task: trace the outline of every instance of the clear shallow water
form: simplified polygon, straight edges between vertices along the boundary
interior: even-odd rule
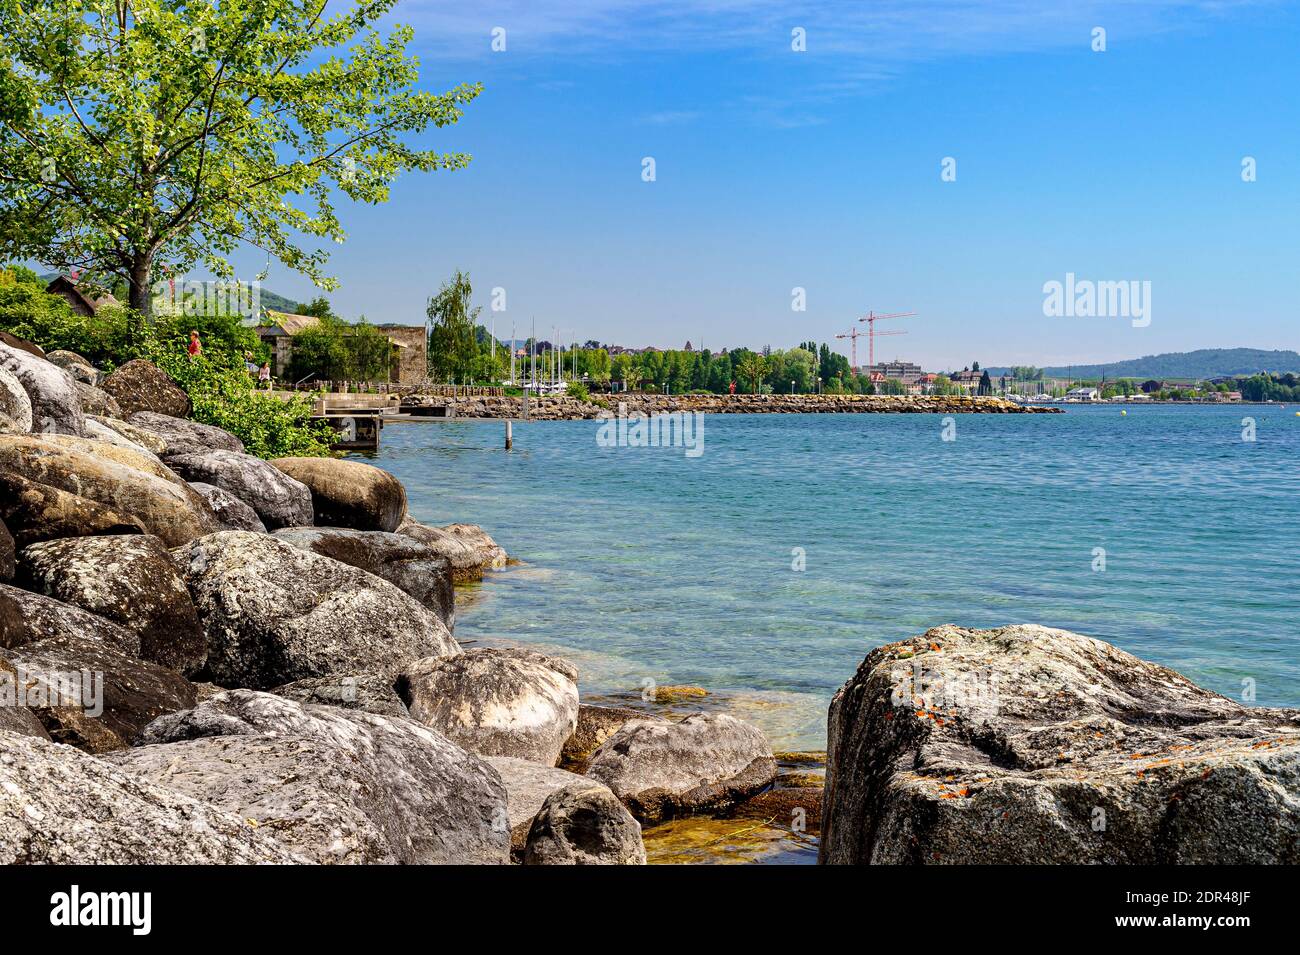
[[[779,750],[823,747],[826,705],[870,648],[946,623],[983,627],[1028,621],[1085,633],[1174,668],[1214,691],[1240,699],[1244,680],[1252,678],[1261,705],[1300,705],[1300,555],[1300,420],[1294,407],[1136,407],[1073,407],[1064,415],[957,415],[957,439],[944,443],[938,415],[734,415],[706,417],[704,455],[693,459],[672,448],[599,448],[595,422],[516,422],[514,452],[503,452],[503,422],[437,422],[388,426],[375,463],[403,479],[417,520],[481,523],[522,565],[491,575],[458,611],[457,637],[538,644],[561,650],[582,668],[583,697],[636,698],[644,681],[705,686],[714,704],[759,723]],[[1241,420],[1249,415],[1257,421],[1258,441],[1243,443]],[[1092,570],[1096,546],[1106,550],[1106,571]],[[807,569],[792,570],[793,548],[803,548]]]

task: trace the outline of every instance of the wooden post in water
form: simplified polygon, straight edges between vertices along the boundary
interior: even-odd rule
[[[512,420],[507,417],[505,424],[505,449],[508,451],[512,449],[513,442],[512,435]]]

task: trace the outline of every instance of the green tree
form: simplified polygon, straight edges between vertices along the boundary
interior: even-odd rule
[[[736,367],[736,371],[742,379],[748,381],[751,386],[751,393],[757,394],[767,368],[767,361],[762,355],[752,352],[746,352]]]
[[[149,315],[155,269],[182,275],[201,263],[220,277],[234,274],[227,257],[243,244],[255,247],[328,289],[337,283],[324,273],[329,253],[298,238],[339,242],[345,238],[333,206],[335,190],[358,202],[386,202],[391,182],[403,171],[463,167],[469,156],[414,148],[406,139],[455,122],[482,88],[465,84],[443,94],[417,91],[417,61],[405,53],[413,30],[399,25],[385,38],[373,28],[398,0],[366,0],[328,17],[322,0],[0,0],[0,166],[6,186],[0,197],[0,250],[14,258],[33,258],[63,271],[75,268],[125,281],[132,310]]]
[[[458,270],[454,274],[429,301],[426,313],[433,324],[430,335],[429,368],[431,376],[438,380],[466,382],[473,380],[479,352],[476,329],[479,308],[471,308],[472,285],[468,274]]]

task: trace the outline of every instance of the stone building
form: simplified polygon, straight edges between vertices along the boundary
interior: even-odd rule
[[[388,383],[397,384],[416,384],[427,377],[427,338],[424,326],[387,324],[374,326],[392,345]],[[267,323],[257,327],[256,331],[262,342],[270,347],[272,354],[272,375],[278,379],[283,379],[292,359],[293,337],[305,329],[316,326],[320,320],[315,316],[291,314],[267,309],[266,314]]]

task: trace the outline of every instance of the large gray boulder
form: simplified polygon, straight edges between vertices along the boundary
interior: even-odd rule
[[[29,433],[33,426],[33,413],[31,401],[18,378],[8,368],[0,367],[0,432],[17,433]]]
[[[35,542],[69,537],[102,534],[145,533],[139,520],[121,514],[92,500],[0,470],[0,514],[19,548]]]
[[[202,538],[173,552],[189,587],[208,637],[207,671],[212,682],[231,688],[268,689],[302,679],[367,672],[395,674],[419,658],[456,654],[460,648],[435,615],[389,583],[356,568],[295,547],[272,536],[240,531],[224,531]]]
[[[167,449],[167,442],[161,437],[150,430],[132,425],[118,418],[100,415],[87,415],[87,421],[92,420],[103,428],[110,429],[133,444],[144,448],[156,456],[161,456]],[[97,437],[95,433],[90,437]]]
[[[96,641],[111,649],[129,656],[140,656],[140,635],[98,615],[55,599],[12,586],[0,584],[0,651],[12,650],[45,638],[59,636],[79,637]]]
[[[109,757],[116,766],[135,776],[173,788],[238,817],[252,820],[285,847],[316,862],[340,864],[498,864],[508,862],[509,836],[500,822],[506,807],[506,791],[496,773],[481,760],[413,721],[324,706],[306,706],[266,693],[231,691],[211,698],[190,711],[163,718],[145,731],[141,747]]]
[[[1024,624],[986,631],[946,626],[872,651],[831,703],[820,859],[823,863],[1136,864],[1247,864],[1300,862],[1300,711],[1248,707],[1200,688],[1174,671],[1140,659],[1104,642],[1062,630]]]
[[[584,792],[594,790],[603,790],[604,800],[597,794],[583,798],[584,811],[592,814],[584,821],[586,830],[597,838],[583,839],[588,857],[601,857],[619,863],[644,864],[645,854],[639,825],[607,787],[571,772],[510,757],[490,756],[484,759],[499,775],[506,788],[512,848],[521,861],[538,816],[552,796],[562,791]],[[552,808],[556,810],[538,833],[534,864],[564,864],[565,851],[559,844],[565,842],[572,849],[567,836],[577,834],[575,827],[561,821],[558,802]],[[570,851],[568,864],[577,863]]]
[[[140,779],[101,759],[62,745],[0,730],[0,865],[31,864],[129,865],[134,864],[198,865],[284,863],[299,861],[266,834],[237,816],[219,810],[169,788]]]
[[[548,795],[532,822],[527,836],[523,859],[524,865],[643,865],[647,861],[640,825],[608,788],[591,780],[583,780],[559,789]]]
[[[397,527],[397,533],[407,536],[430,548],[434,552],[450,562],[454,581],[458,583],[480,580],[486,570],[504,567],[507,562],[507,553],[479,525],[459,524],[437,527],[421,524],[408,517]]]
[[[262,533],[266,533],[266,527],[252,507],[222,488],[201,482],[191,482],[190,487],[206,500],[222,530],[242,530]]]
[[[357,529],[363,531],[395,531],[406,515],[407,501],[405,489],[399,480],[381,469],[360,462],[320,457],[286,457],[273,460],[272,464],[310,489],[316,524]]]
[[[7,371],[18,380],[30,401],[33,421],[30,430],[42,433],[84,434],[84,415],[76,380],[61,368],[18,348],[0,342],[0,369]]]
[[[120,430],[104,423],[115,419],[97,415],[87,414],[85,421],[86,436],[93,440],[115,445],[133,451],[138,454],[157,459],[157,455],[146,446],[125,436]]]
[[[170,546],[176,546],[215,530],[216,521],[207,503],[166,468],[124,448],[96,441],[63,439],[61,435],[0,435],[0,470],[92,501],[162,538]]]
[[[559,765],[577,772],[584,772],[589,759],[607,739],[632,720],[647,720],[663,721],[661,717],[646,711],[627,707],[580,704],[575,731],[566,742],[563,748]]]
[[[138,359],[127,362],[117,369],[104,380],[101,386],[118,401],[124,415],[128,417],[140,411],[150,411],[166,415],[183,418],[188,417],[193,409],[187,393],[165,372],[146,360]]]
[[[405,668],[398,682],[398,690],[408,706],[412,718],[434,728],[468,750],[487,756],[510,756],[554,767],[565,742],[575,730],[578,709],[577,670],[567,662],[525,649],[472,648],[454,656],[423,659]]]
[[[207,654],[205,635],[190,594],[163,542],[153,535],[137,535],[69,538],[34,544],[24,548],[20,555],[20,575],[25,587],[109,619],[139,635],[139,657],[193,676],[203,665]]]
[[[729,809],[773,782],[778,770],[766,737],[756,728],[724,713],[697,713],[679,722],[636,720],[627,722],[592,755],[585,775],[608,786],[642,822],[656,822],[680,815]]]
[[[85,416],[105,416],[115,418],[121,418],[122,410],[116,400],[108,392],[77,379],[75,386],[80,400],[81,406]]]
[[[97,754],[129,745],[141,730],[159,716],[191,707],[196,703],[193,687],[175,671],[124,655],[98,639],[71,635],[46,637],[3,653],[19,672],[27,689],[27,705],[39,718],[52,739]]]
[[[164,443],[165,450],[159,453],[169,456],[187,454],[203,454],[219,450],[243,453],[245,448],[241,440],[223,429],[214,426],[151,411],[140,411],[130,415],[127,425],[148,432]]]
[[[393,678],[382,674],[365,673],[353,675],[341,675],[304,679],[274,688],[271,692],[299,703],[332,706],[369,712],[384,716],[403,718],[409,717],[409,711],[395,689]]]
[[[58,349],[46,353],[45,359],[66,371],[77,381],[93,386],[98,383],[99,372],[90,361],[83,356],[70,350]]]
[[[438,615],[450,631],[454,629],[454,586],[449,562],[412,538],[397,534],[332,527],[286,528],[275,532],[277,537],[295,546],[357,567],[388,581]]]
[[[210,484],[223,489],[250,506],[268,528],[311,526],[313,518],[311,492],[303,485],[262,459],[234,451],[217,450],[198,454],[167,454],[167,464],[188,481]]]

